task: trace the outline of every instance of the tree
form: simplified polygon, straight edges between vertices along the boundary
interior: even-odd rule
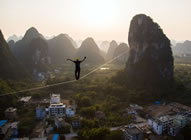
[[[25,118],[23,118],[20,122],[18,126],[19,135],[22,136],[29,136],[27,135],[31,134],[31,132],[35,126],[36,122],[34,118],[32,116],[31,118],[27,117]]]
[[[87,96],[83,96],[81,99],[80,104],[81,106],[86,107],[90,106],[91,105],[91,101],[89,97]]]
[[[85,117],[90,118],[95,116],[95,112],[96,110],[94,106],[89,106],[91,107],[83,107],[80,112],[81,115]]]
[[[94,119],[93,120],[87,119],[83,118],[85,119],[83,119],[80,121],[80,125],[82,129],[87,128],[87,129],[96,128],[98,127],[98,120]]]
[[[120,130],[114,130],[116,131],[112,131],[107,135],[106,136],[104,139],[105,140],[123,140],[123,132]]]
[[[110,132],[111,131],[107,128],[103,127],[101,128],[97,128],[87,129],[83,129],[79,131],[78,130],[78,135],[80,140],[104,140],[105,136],[109,134]]]

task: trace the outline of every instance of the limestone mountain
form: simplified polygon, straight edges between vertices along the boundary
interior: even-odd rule
[[[15,44],[15,41],[14,40],[10,40],[9,42],[8,40],[8,44],[10,48],[10,49],[14,49],[13,48]]]
[[[0,78],[3,79],[16,79],[14,80],[22,79],[26,79],[28,75],[27,74],[25,68],[19,63],[10,50],[10,49],[0,29]]]
[[[150,17],[143,14],[139,14],[141,15],[137,15],[131,20],[128,38],[128,40],[130,48],[129,57],[126,65],[127,79],[129,85],[138,85],[151,87],[154,86],[166,85],[172,84],[173,80],[173,60],[172,51],[170,45],[170,41],[163,32],[159,25],[153,21]]]
[[[110,43],[109,48],[107,52],[107,58],[110,59],[113,57],[115,49],[116,49],[118,45],[116,41],[114,40],[113,39]]]
[[[27,63],[26,65],[29,70],[30,71],[34,74],[37,74],[39,72],[46,72],[48,69],[48,67],[51,62],[51,60],[49,56],[48,48],[48,44],[46,40],[40,37],[36,38],[32,39],[32,40],[29,44],[28,48],[27,55],[26,59]]]
[[[103,60],[107,59],[107,53],[103,50],[100,49],[100,55],[105,59]]]
[[[101,49],[105,52],[107,52],[109,48],[110,42],[108,41],[103,41],[100,45],[100,49]]]
[[[125,64],[127,62],[128,58],[128,45],[125,43],[120,43],[118,47],[116,48],[114,52],[113,57],[114,58],[120,55],[121,54],[125,53],[126,54],[122,55],[114,61],[114,63]]]
[[[64,34],[71,42],[74,47],[77,48],[77,44],[68,34]]]
[[[18,42],[17,41],[22,39],[22,36],[19,36],[18,38],[18,36],[14,34],[15,35],[13,35],[9,37],[8,36],[7,42],[10,42],[8,41],[13,40],[14,42]]]
[[[66,34],[61,34],[57,36],[52,39],[48,40],[49,49],[51,60],[52,58],[52,63],[56,65],[60,65],[64,63],[66,63],[66,59],[69,58],[73,58],[75,56],[76,50],[75,45],[74,47],[74,42],[71,37],[70,37]]]
[[[85,56],[87,56],[87,58],[86,62],[89,63],[96,64],[100,64],[104,62],[104,59],[101,54],[100,50],[97,45],[93,39],[94,38],[90,38],[90,37],[86,39],[82,42],[82,43],[79,49],[77,50],[76,57],[83,58]]]
[[[22,39],[22,40],[17,41],[14,46],[11,47],[11,49],[14,55],[25,65],[27,65],[28,61],[27,63],[26,59],[28,56],[29,50],[28,50],[30,42],[34,39],[39,37],[44,38],[34,27],[31,27],[31,28],[27,30],[23,38]]]
[[[182,43],[177,43],[173,48],[172,46],[173,52],[176,56],[177,55],[185,55],[183,56],[187,55],[191,55],[191,41],[187,40],[186,41]]]

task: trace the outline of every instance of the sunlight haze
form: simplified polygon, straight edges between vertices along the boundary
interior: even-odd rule
[[[146,14],[151,17],[152,17],[155,22],[159,23],[164,32],[170,39],[179,40],[190,40],[191,34],[191,17],[190,10],[191,0],[162,0],[158,1],[148,0],[0,0],[0,27],[4,34],[6,38],[14,34],[19,36],[24,34],[27,29],[33,26],[41,33],[46,36],[57,35],[61,33],[66,33],[71,36],[75,40],[83,40],[89,36],[94,38],[96,40],[114,40],[120,41],[127,42],[129,26],[131,20],[134,15],[142,13]]]

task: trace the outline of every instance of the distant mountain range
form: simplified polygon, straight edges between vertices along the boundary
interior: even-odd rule
[[[97,64],[103,64],[108,55],[111,59],[113,57],[115,49],[118,47],[116,41],[109,42],[107,41],[100,42],[100,46],[102,47],[102,51],[96,43],[93,38],[90,37],[81,42],[80,48],[79,46],[78,48],[77,44],[69,35],[65,34],[60,34],[50,39],[46,39],[41,33],[39,33],[37,29],[33,27],[30,27],[26,32],[21,40],[9,40],[8,43],[9,47],[13,54],[23,65],[27,70],[29,72],[32,74],[45,73],[48,71],[49,67],[54,66],[56,67],[65,64],[67,58],[76,59],[76,57],[83,59],[84,56],[87,56],[86,63]],[[108,49],[108,50],[107,54],[105,51]]]
[[[79,49],[77,50],[76,57],[83,58],[85,56],[87,56],[87,58],[86,62],[88,63],[99,64],[104,62],[104,57],[103,57],[101,52],[97,45],[93,39],[94,38],[88,38],[84,40],[81,45]]]
[[[31,26],[26,32],[20,41],[15,35],[9,38],[6,44],[8,48],[12,52],[12,56],[17,58],[17,59],[25,67],[27,71],[34,75],[45,74],[48,72],[50,67],[57,67],[62,65],[66,63],[66,58],[76,59],[78,56],[81,60],[85,55],[87,58],[85,63],[96,64],[101,64],[105,62],[105,59],[111,59],[129,49],[125,43],[122,43],[118,46],[117,42],[113,40],[112,42],[106,41],[100,41],[99,44],[102,49],[99,48],[94,39],[90,37],[81,42],[80,48],[76,45],[80,43],[78,42],[76,43],[69,35],[65,34],[60,34],[50,39],[46,39],[41,33],[39,33],[37,29]],[[126,61],[127,57],[126,56],[118,60],[122,61]]]
[[[12,40],[15,42],[22,39],[22,36],[19,36],[18,38],[18,36],[14,34],[15,35],[10,36],[7,40],[8,43],[11,39]]]
[[[112,40],[109,45],[109,48],[107,52],[107,59],[109,59],[113,58],[114,52],[115,50],[118,46],[117,42],[114,40]]]
[[[123,53],[127,52],[127,53],[118,58],[114,61],[115,63],[124,64],[127,62],[128,58],[128,52],[129,48],[127,44],[125,43],[120,43],[118,47],[114,50],[113,57],[114,58]]]
[[[66,63],[66,59],[69,58],[74,57],[76,53],[76,48],[75,43],[72,38],[71,38],[66,34],[61,34],[57,36],[49,40],[48,39],[49,52],[52,62],[52,64],[59,65]]]
[[[186,56],[187,55],[191,55],[191,41],[187,40],[182,43],[178,43],[174,46],[172,48],[174,56],[175,55],[181,55]]]
[[[10,47],[13,53],[17,59],[25,65],[28,70],[28,71],[32,72],[35,71],[39,71],[34,69],[36,68],[32,67],[35,64],[32,64],[37,62],[34,62],[36,58],[34,58],[36,54],[39,49],[39,47],[42,47],[42,44],[39,44],[37,43],[41,41],[39,40],[45,40],[42,34],[39,33],[36,28],[32,27],[31,28],[27,30],[23,38],[20,40],[14,43],[11,44]],[[40,55],[41,55],[41,53],[37,54]],[[10,45],[10,41],[8,42]],[[48,52],[48,47],[47,50]],[[38,56],[41,57],[43,56]],[[29,58],[30,57],[32,58]]]

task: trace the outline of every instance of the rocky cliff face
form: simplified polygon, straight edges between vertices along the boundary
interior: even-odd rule
[[[176,46],[172,47],[174,55],[184,56],[191,55],[191,41],[187,40],[182,43],[177,43]]]
[[[30,71],[34,73],[35,72],[46,72],[47,70],[47,68],[51,61],[50,62],[48,51],[48,45],[47,41],[42,38],[38,37],[39,38],[36,38],[31,41],[29,45],[27,59],[26,57],[28,64],[27,62],[27,67]]]
[[[101,52],[94,40],[95,39],[88,37],[90,38],[85,39],[82,43],[79,49],[77,50],[76,57],[78,57],[82,59],[85,56],[87,56],[86,63],[99,64],[104,63],[104,59],[101,54]]]
[[[11,45],[11,49],[13,53],[19,60],[20,61],[25,65],[29,64],[28,63],[26,60],[26,59],[28,56],[29,45],[33,39],[40,37],[40,38],[44,38],[37,30],[36,28],[32,27],[31,28],[27,30],[23,38],[21,38],[23,39],[18,41],[13,45]]]
[[[130,48],[129,57],[126,66],[128,84],[133,85],[151,86],[154,85],[171,84],[173,81],[173,58],[171,49],[170,45],[170,41],[163,32],[159,25],[153,21],[150,17],[146,16],[147,15],[139,14],[141,15],[136,15],[132,20],[130,24],[130,26],[128,40]]]
[[[48,39],[49,50],[52,61],[53,64],[56,65],[60,65],[66,63],[66,59],[69,58],[71,58],[75,56],[76,50],[73,39],[66,34],[61,34],[57,36],[49,40]]]
[[[113,57],[114,53],[115,50],[118,46],[117,42],[114,40],[113,39],[110,43],[109,48],[107,54],[107,58],[110,59]]]
[[[25,69],[16,59],[11,52],[9,47],[7,43],[4,38],[3,34],[2,33],[0,29],[0,79],[13,79],[17,80],[21,79],[25,79],[29,76],[28,75]]]
[[[127,62],[128,58],[128,47],[126,43],[120,43],[118,47],[116,48],[114,52],[113,57],[114,58],[120,55],[121,54],[125,53],[126,51],[127,53],[117,58],[114,62],[114,63],[125,64]]]

